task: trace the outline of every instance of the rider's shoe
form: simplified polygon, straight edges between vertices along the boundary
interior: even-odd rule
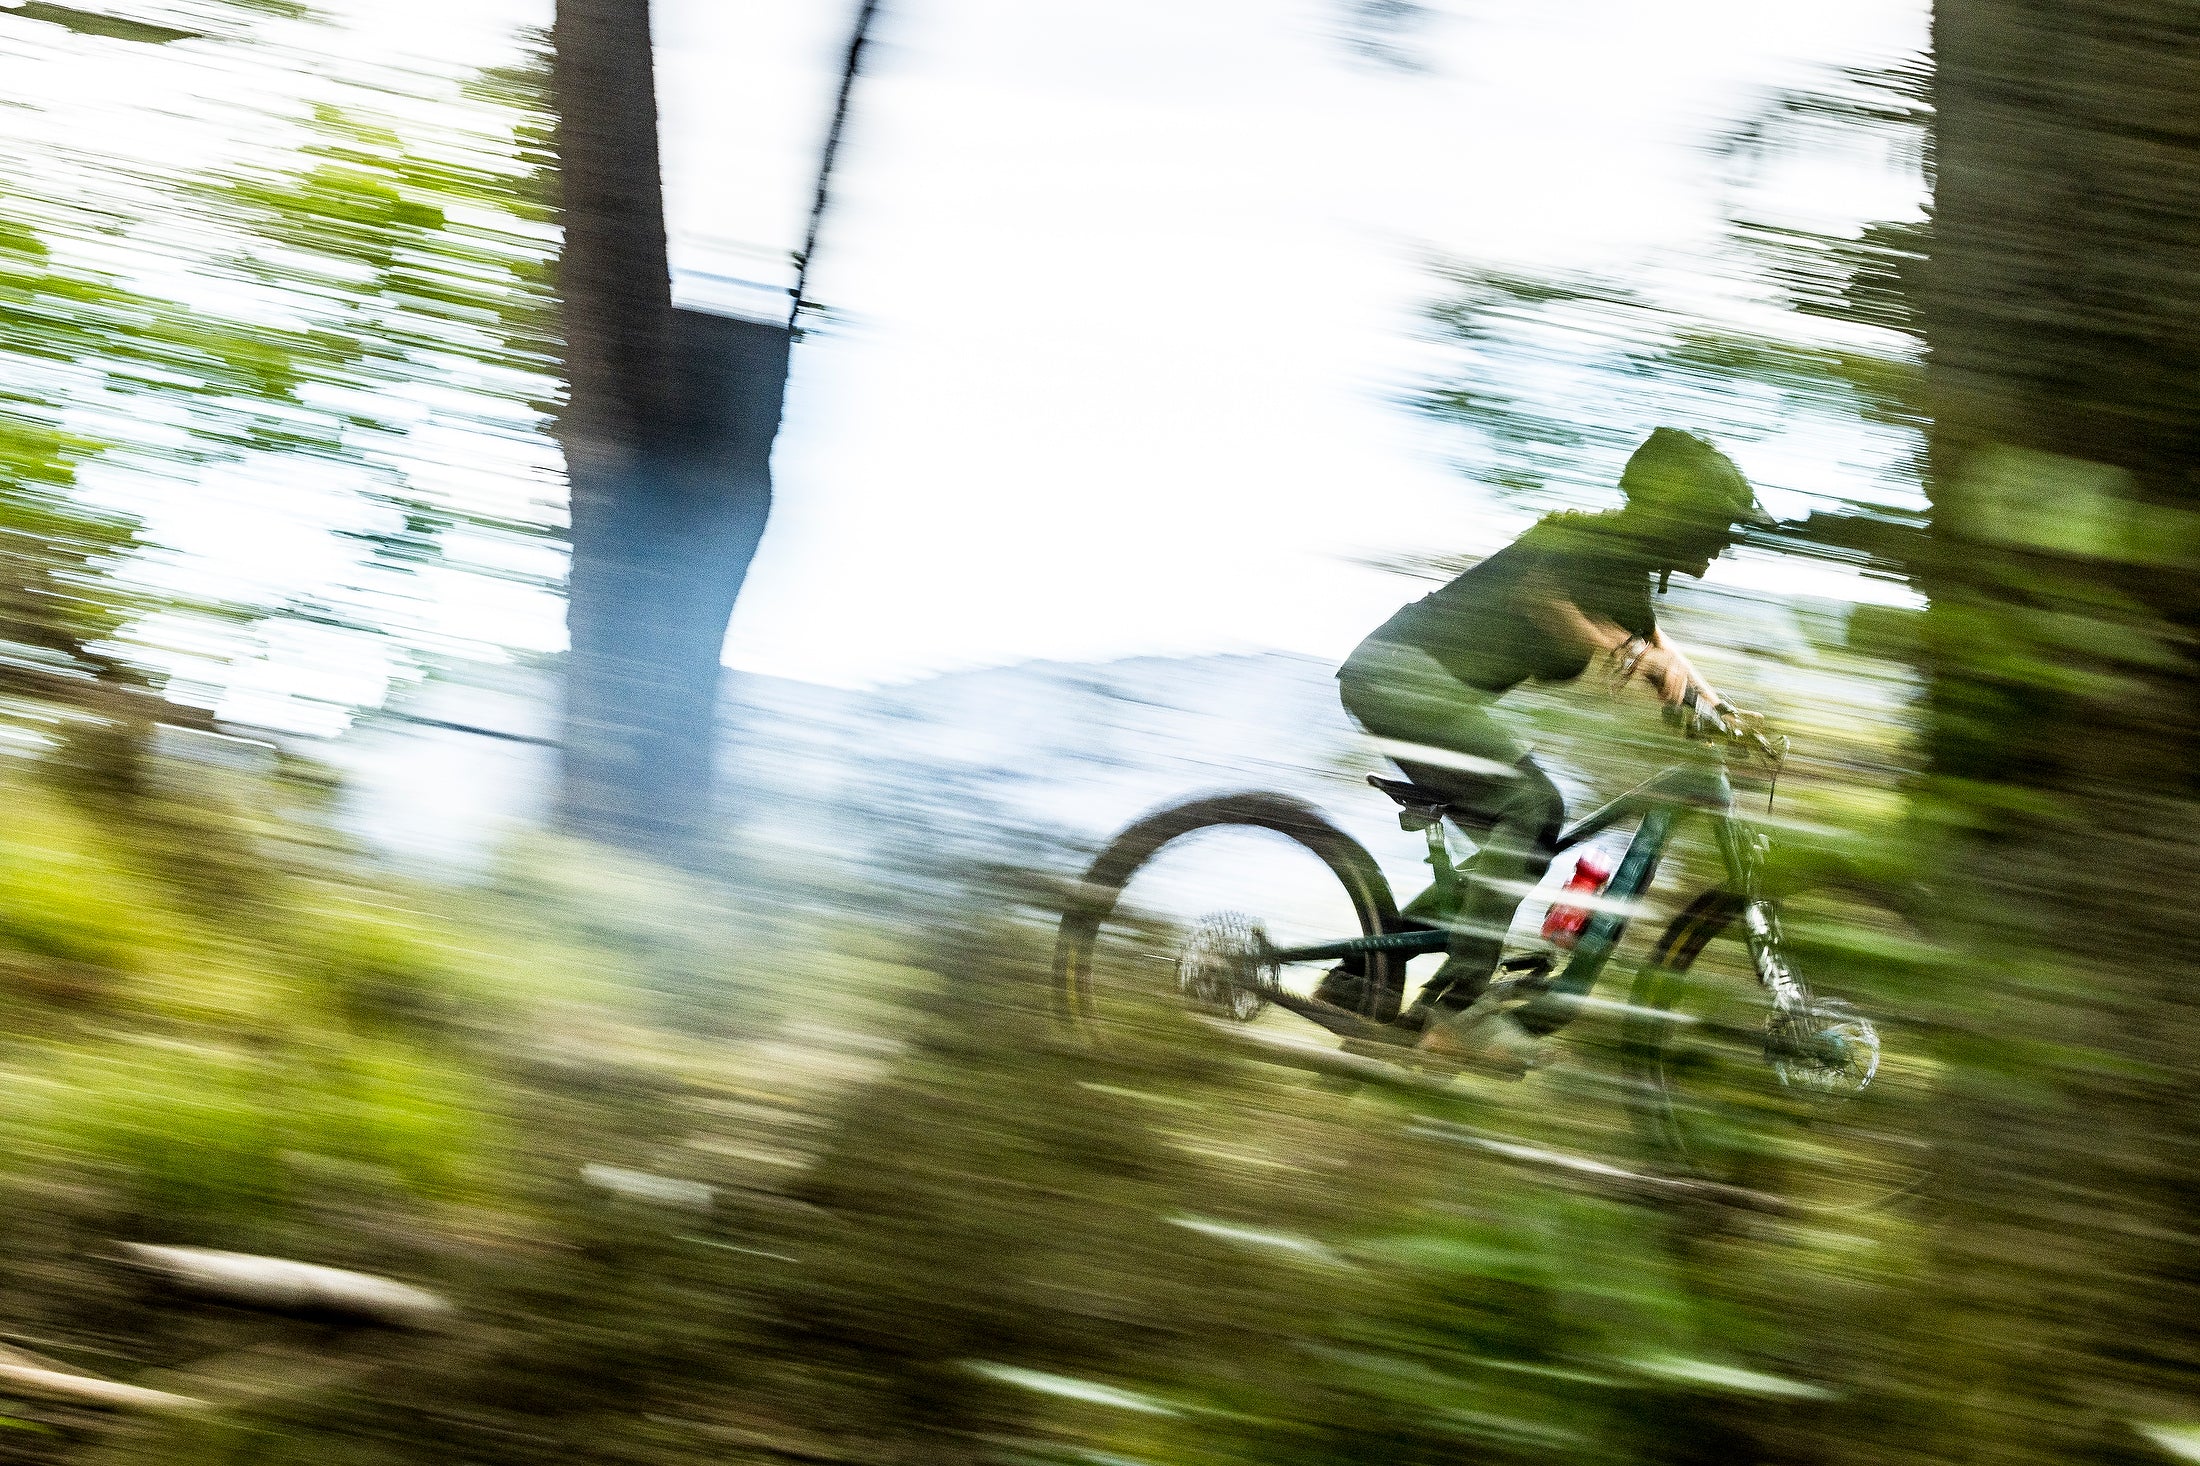
[[[1416,1047],[1416,1053],[1437,1064],[1469,1070],[1495,1078],[1520,1079],[1544,1062],[1549,1048],[1545,1039],[1526,1030],[1510,1013],[1480,1002],[1464,1011],[1433,1008]]]

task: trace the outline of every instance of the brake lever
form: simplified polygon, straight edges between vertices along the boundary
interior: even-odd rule
[[[1768,770],[1767,813],[1772,813],[1778,784],[1791,742],[1785,735],[1766,733],[1761,726],[1746,726],[1745,718],[1762,718],[1757,714],[1750,714],[1723,702],[1706,706],[1690,688],[1680,708],[1672,710],[1685,725],[1686,736],[1693,738],[1700,731],[1717,734],[1731,746],[1745,747],[1763,760]]]
[[[1750,734],[1759,754],[1768,766],[1767,814],[1772,814],[1778,781],[1791,746],[1790,741],[1785,735],[1768,735],[1760,730],[1755,730]]]

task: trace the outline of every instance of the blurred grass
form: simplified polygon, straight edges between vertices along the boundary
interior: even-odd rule
[[[1441,1101],[1352,1092],[1244,1058],[1159,1015],[1104,1052],[1064,1045],[1045,1002],[1049,936],[979,882],[927,927],[773,903],[544,838],[517,845],[492,879],[458,892],[409,889],[267,812],[230,830],[266,871],[256,901],[194,885],[160,821],[128,823],[25,775],[10,800],[36,838],[9,844],[5,878],[26,900],[66,891],[12,960],[98,973],[76,985],[9,981],[0,1051],[0,1343],[216,1403],[203,1419],[134,1422],[26,1398],[0,1409],[38,1428],[0,1433],[0,1460],[133,1462],[910,1461],[1728,1460],[1799,1440],[1873,1366],[1869,1323],[1915,1276],[1915,1233],[1906,1219],[1778,1221],[1626,1198],[1457,1146],[1426,1120],[1496,1124],[1526,1141],[1624,1154],[1624,1115],[1590,1066]],[[358,1330],[189,1301],[116,1265],[114,1240],[198,1243],[362,1268],[446,1291],[458,1312],[437,1334]]]

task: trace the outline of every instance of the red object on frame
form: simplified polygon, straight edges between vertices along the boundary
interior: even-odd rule
[[[1586,904],[1572,904],[1569,899],[1600,894],[1613,876],[1613,868],[1603,856],[1592,850],[1581,854],[1567,883],[1548,909],[1541,931],[1543,939],[1563,949],[1572,949],[1580,937],[1592,913]]]

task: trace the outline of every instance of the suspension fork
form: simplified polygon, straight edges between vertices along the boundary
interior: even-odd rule
[[[1762,873],[1769,840],[1735,816],[1730,805],[1715,820],[1716,837],[1733,889],[1741,899],[1740,918],[1756,976],[1783,1015],[1809,1012],[1812,997],[1786,959],[1778,909],[1763,889]]]

